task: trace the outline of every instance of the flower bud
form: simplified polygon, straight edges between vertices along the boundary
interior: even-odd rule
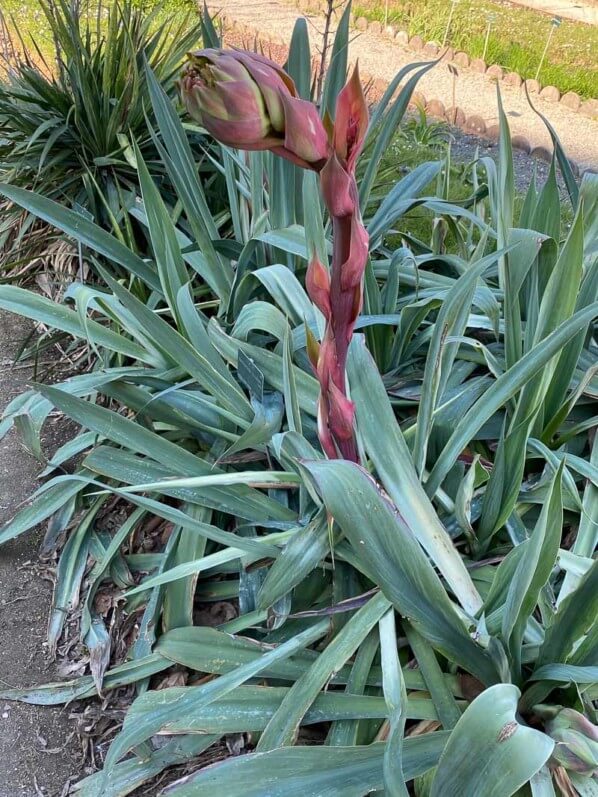
[[[534,711],[547,720],[545,724],[545,732],[556,742],[552,758],[568,770],[590,776],[598,772],[598,727],[592,723],[582,714],[570,708],[563,708],[547,706],[537,706]]]
[[[329,387],[329,422],[338,441],[347,441],[352,439],[353,435],[353,430],[355,410],[354,403],[343,394],[332,380],[330,380]]]
[[[348,171],[354,173],[357,159],[361,151],[369,123],[369,115],[359,75],[358,63],[356,64],[351,77],[338,95],[334,125],[334,146],[338,158],[345,163]]]
[[[189,62],[178,85],[182,100],[189,114],[222,144],[245,150],[270,150],[305,168],[320,170],[328,156],[330,147],[327,134],[314,104],[298,98],[294,82],[278,65],[259,54],[233,50],[205,49],[189,54]]]
[[[355,214],[359,207],[354,175],[345,168],[334,152],[327,161],[320,174],[322,193],[325,202],[331,216],[336,218],[351,216]]]
[[[315,255],[309,263],[306,275],[306,285],[307,293],[327,320],[330,318],[331,311],[330,302],[330,277],[328,271]]]
[[[350,233],[350,247],[346,261],[342,264],[341,275],[341,285],[344,291],[356,287],[360,285],[364,274],[369,248],[369,237],[357,213],[352,219]],[[357,311],[359,314],[360,308]]]

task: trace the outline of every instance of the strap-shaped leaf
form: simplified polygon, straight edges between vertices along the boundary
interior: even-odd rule
[[[104,788],[102,782],[102,772],[97,772],[78,782],[75,787],[77,797],[120,797],[133,791],[162,772],[166,767],[178,765],[201,754],[220,738],[216,735],[202,735],[192,734],[179,737],[174,737],[173,740],[155,750],[147,757],[142,760],[136,756],[120,763],[115,767],[113,781],[109,788]]]
[[[467,709],[452,732],[439,763],[432,787],[430,797],[510,797],[536,773],[546,763],[554,747],[554,743],[547,735],[519,723],[516,717],[519,690],[512,684],[497,684],[480,694]]]
[[[473,615],[481,607],[481,600],[461,559],[422,487],[412,462],[411,454],[396,420],[381,377],[372,358],[362,343],[357,341],[351,348],[348,366],[352,397],[355,403],[359,431],[368,455],[374,464],[380,479],[404,521],[436,565],[466,611]]]
[[[515,676],[518,677],[521,664],[521,648],[525,629],[528,621],[535,609],[540,597],[540,592],[547,582],[554,567],[558,554],[562,531],[563,515],[561,488],[562,472],[564,466],[562,462],[560,467],[553,479],[549,493],[535,527],[529,539],[520,545],[524,550],[519,560],[508,591],[503,611],[502,634],[505,644],[509,647],[515,668]]]
[[[342,747],[311,746],[282,748],[265,753],[258,753],[232,758],[206,768],[175,783],[164,794],[169,797],[213,797],[217,793],[225,794],[229,797],[321,797],[360,797],[383,788],[383,759],[385,743],[364,746]],[[437,763],[448,736],[444,731],[407,739],[404,745],[402,765],[405,778],[409,780],[433,768]]]
[[[288,641],[268,651],[258,658],[241,666],[192,692],[186,691],[184,695],[173,704],[164,702],[160,691],[147,692],[139,697],[133,704],[127,715],[121,732],[113,742],[107,754],[104,771],[105,783],[110,784],[112,769],[124,754],[161,730],[167,729],[170,723],[180,718],[184,712],[194,713],[202,707],[227,694],[277,661],[281,661],[308,646],[326,633],[329,626],[328,621],[321,621],[308,629],[296,635]]]
[[[429,495],[434,495],[451,468],[459,454],[485,422],[507,402],[531,379],[578,333],[585,328],[598,314],[598,301],[579,311],[562,323],[544,339],[538,343],[511,368],[497,379],[463,417],[444,448],[438,457],[426,483],[426,490]]]
[[[173,104],[166,94],[150,68],[146,67],[147,82],[152,105],[163,143],[154,135],[154,140],[184,209],[196,242],[202,254],[201,267],[202,276],[223,301],[229,297],[233,277],[231,263],[217,253],[213,241],[218,239],[217,227],[208,206],[203,187],[197,173],[197,166],[185,131]],[[204,26],[211,26],[207,30],[213,30],[212,23],[204,13]]]
[[[390,729],[383,761],[383,767],[385,790],[389,797],[409,797],[402,766],[402,758],[408,699],[398,655],[394,610],[390,609],[379,622],[384,698],[388,707]]]
[[[568,595],[560,605],[551,625],[548,627],[545,638],[538,655],[538,664],[566,663],[574,648],[591,628],[596,626],[596,617],[598,613],[598,560],[594,563],[581,580],[576,590]]]
[[[327,508],[349,540],[357,558],[363,560],[369,572],[398,611],[412,622],[419,632],[437,649],[487,684],[497,681],[497,674],[487,653],[472,640],[464,623],[451,602],[443,585],[418,542],[399,512],[382,493],[370,476],[356,464],[339,460],[305,463],[304,467],[312,476]]]
[[[123,267],[141,279],[152,289],[160,291],[161,287],[157,273],[143,260],[128,247],[116,238],[91,221],[84,215],[71,210],[56,202],[32,191],[0,182],[0,193],[36,216],[66,233],[78,241]]]
[[[108,349],[151,365],[161,365],[163,362],[156,362],[157,358],[133,341],[94,320],[87,318],[84,325],[77,312],[63,305],[58,304],[45,297],[28,290],[12,285],[0,285],[0,308],[30,319],[37,323],[42,323],[55,330],[61,330],[83,340],[88,340],[94,345]]]
[[[306,712],[338,667],[351,656],[389,607],[389,603],[381,593],[369,600],[341,629],[310,668],[295,683],[266,727],[258,744],[258,750],[262,751],[293,744],[296,739],[299,727]]]

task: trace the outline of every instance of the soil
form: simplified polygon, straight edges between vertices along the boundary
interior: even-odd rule
[[[59,679],[55,666],[46,659],[45,636],[52,589],[47,572],[40,563],[37,550],[43,532],[39,531],[22,536],[0,547],[0,688],[24,687]],[[65,785],[72,776],[78,776],[82,769],[82,754],[67,707],[47,708],[0,700],[0,797],[54,797],[66,793]],[[8,520],[38,485],[36,477],[41,465],[23,449],[15,432],[11,431],[0,443],[0,526]],[[26,388],[31,372],[28,368],[12,368],[11,364],[21,342],[30,330],[27,322],[6,313],[0,313],[0,409]],[[59,431],[44,441],[49,450],[57,446]]]
[[[419,81],[417,89],[429,100],[434,99],[442,101],[446,107],[457,105],[469,116],[481,116],[488,127],[498,122],[496,84],[491,79],[470,69],[458,68],[458,78],[454,79],[447,62],[440,62]],[[220,13],[242,25],[249,27],[263,39],[270,37],[288,44],[297,17],[302,13],[284,0],[250,0],[240,3],[236,0],[219,0],[209,3],[210,13]],[[555,128],[569,158],[577,162],[581,170],[598,166],[598,121],[571,110],[558,103],[552,103],[533,94],[533,102]],[[349,51],[349,61],[354,62],[358,58],[361,72],[370,76],[375,80],[390,81],[402,67],[411,63],[430,60],[422,53],[416,53],[394,41],[368,31],[358,32],[353,31]],[[501,82],[501,96],[512,134],[526,137],[532,147],[552,148],[550,136],[542,121],[529,106],[524,91]],[[312,47],[319,44],[324,26],[324,17],[318,12],[302,14],[307,19]],[[231,43],[238,34],[226,34],[225,43]],[[251,45],[251,36],[247,36],[247,44]]]

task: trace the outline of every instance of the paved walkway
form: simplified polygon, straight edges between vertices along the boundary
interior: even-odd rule
[[[590,24],[598,25],[598,2],[595,0],[510,0],[511,2],[541,11],[544,13]]]
[[[229,18],[250,26],[264,36],[278,36],[288,43],[298,11],[283,0],[245,0],[242,4],[237,0],[208,0],[211,13],[221,12]],[[598,166],[598,122],[562,106],[536,97],[534,102],[555,127],[569,157],[585,168]],[[395,42],[365,31],[354,35],[350,47],[350,57],[353,62],[358,57],[362,71],[374,77],[388,81],[406,64],[424,58]],[[482,116],[488,126],[497,122],[496,85],[487,77],[467,69],[461,69],[456,84],[456,104],[464,110],[467,116],[474,114]],[[541,120],[530,108],[523,91],[501,83],[501,92],[512,133],[525,136],[533,145],[551,148],[551,140]],[[423,77],[418,87],[428,100],[439,99],[448,107],[452,105],[453,79],[446,63],[441,63]],[[313,50],[320,37],[324,21],[322,16],[315,14],[304,14],[308,19]]]

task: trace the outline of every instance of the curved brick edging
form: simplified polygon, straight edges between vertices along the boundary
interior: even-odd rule
[[[414,91],[409,107],[423,107],[428,116],[445,121],[467,133],[494,140],[498,140],[498,125],[490,122],[478,113],[468,115],[461,107],[446,107],[444,101],[435,97],[427,97],[420,91]],[[351,20],[354,28],[381,35],[402,45],[406,42],[411,50],[430,59],[439,57],[440,47],[436,42],[425,42],[419,37],[409,37],[406,32],[393,29],[389,26],[383,30],[379,23],[368,23],[364,17]],[[247,46],[261,46],[266,52],[269,47],[288,47],[288,43],[281,36],[271,36],[250,25],[237,23],[235,19],[220,15],[224,26],[246,38]],[[534,157],[550,162],[553,152],[542,143],[530,139],[514,132],[511,136],[512,146]],[[490,79],[496,81],[503,80],[512,87],[522,88],[524,81],[517,73],[505,73],[503,69],[495,65],[488,67],[484,64],[484,74]],[[471,60],[466,53],[445,48],[440,60],[462,68],[471,67]],[[554,94],[535,81],[527,80],[525,84],[530,95],[539,95],[544,101],[553,101]],[[376,96],[381,96],[388,85],[388,81],[362,73],[364,81],[370,83]],[[305,12],[320,13],[323,4],[317,0],[295,0],[295,6]],[[570,92],[559,99],[568,110],[580,110],[581,101],[576,93]],[[576,176],[594,169],[570,159],[570,164]],[[596,112],[591,118],[598,117],[598,100],[586,101],[596,103]],[[340,16],[340,9],[335,14],[336,21]],[[482,72],[480,63],[476,71]],[[574,102],[576,97],[580,105]]]

